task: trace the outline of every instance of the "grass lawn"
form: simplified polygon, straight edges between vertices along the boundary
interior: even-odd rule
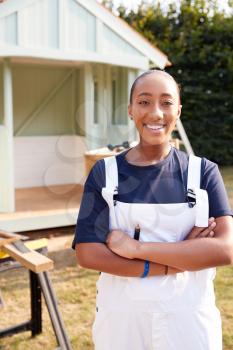
[[[58,267],[50,273],[56,294],[59,301],[59,305],[73,349],[82,350],[89,350],[93,349],[91,338],[91,326],[94,318],[95,300],[95,283],[98,277],[98,273],[78,268],[67,259],[69,252],[67,256],[63,255]],[[0,310],[0,328],[12,325],[29,319],[30,313],[28,279],[28,273],[23,269],[19,269],[0,273],[0,286],[5,303],[5,307]],[[217,304],[222,314],[223,326],[224,350],[233,350],[233,266],[219,267],[215,284]],[[6,338],[0,340],[0,350],[52,350],[56,348],[56,342],[46,309],[47,308],[43,307],[43,333],[35,338],[30,338],[30,332],[26,332]],[[233,167],[221,168],[231,205],[233,208]]]

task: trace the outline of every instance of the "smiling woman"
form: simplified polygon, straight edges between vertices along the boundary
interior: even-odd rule
[[[178,85],[168,73],[156,70],[147,72],[137,78],[132,87],[128,112],[138,131],[140,141],[137,145],[113,157],[109,157],[97,162],[92,169],[86,182],[73,244],[76,249],[78,263],[83,267],[101,271],[97,286],[96,314],[93,326],[93,339],[96,350],[155,350],[222,350],[221,320],[219,312],[215,305],[213,281],[215,276],[215,266],[230,264],[233,260],[233,234],[231,211],[222,179],[216,164],[207,159],[189,155],[172,147],[169,141],[177,120],[182,112]]]
[[[137,78],[132,86],[130,97],[130,104],[128,108],[128,112],[135,124],[140,136],[140,142],[138,146],[133,149],[126,155],[129,162],[132,160],[138,164],[148,162],[148,164],[153,164],[158,160],[160,160],[168,154],[171,147],[169,143],[172,131],[174,130],[177,119],[180,117],[181,111],[180,96],[178,84],[175,81],[169,74],[163,71],[156,70],[146,72]],[[155,154],[160,158],[155,159]]]

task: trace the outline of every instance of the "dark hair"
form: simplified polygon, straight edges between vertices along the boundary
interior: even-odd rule
[[[180,86],[173,77],[173,76],[163,70],[155,69],[151,70],[149,70],[144,72],[136,78],[133,84],[132,85],[130,92],[130,104],[132,103],[133,93],[137,84],[140,79],[148,75],[152,74],[156,72],[158,72],[162,73],[167,76],[174,81],[175,85],[176,85],[178,94],[179,95],[179,99],[181,102],[181,88]]]

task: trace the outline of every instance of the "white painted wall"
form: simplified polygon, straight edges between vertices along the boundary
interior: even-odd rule
[[[70,136],[62,135],[64,136],[51,136],[17,137],[14,138],[14,151],[15,173],[15,188],[25,188],[43,186],[48,186],[62,184],[72,184],[79,183],[83,184],[85,180],[85,166],[83,153],[87,150],[86,142],[84,137],[70,135]]]
[[[113,53],[118,54],[124,54],[128,53],[129,55],[143,57],[143,54],[136,49],[131,44],[111,30],[108,26],[104,25],[101,33],[97,33],[97,17],[89,11],[76,0],[35,0],[30,2],[25,2],[25,7],[17,9],[17,5],[14,12],[7,15],[5,17],[0,15],[0,42],[25,48],[44,49],[59,49],[63,51],[97,52],[97,34],[100,34],[104,44],[103,47],[105,54]],[[91,7],[100,7],[93,2]],[[118,25],[122,25],[119,21]]]

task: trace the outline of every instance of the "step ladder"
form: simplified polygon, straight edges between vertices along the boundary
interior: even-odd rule
[[[181,139],[182,140],[178,142],[185,147],[186,152],[190,155],[190,154],[194,155],[194,152],[191,145],[185,130],[181,121],[180,118],[177,121],[175,130],[174,131],[178,132],[179,135]]]

